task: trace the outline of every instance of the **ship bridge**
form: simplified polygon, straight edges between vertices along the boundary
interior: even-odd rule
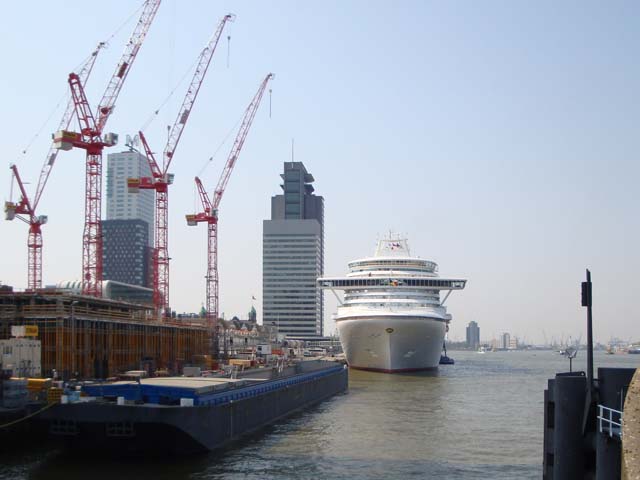
[[[404,276],[377,277],[323,277],[317,279],[317,284],[320,288],[327,289],[350,290],[356,290],[382,288],[380,289],[401,288],[423,288],[433,290],[460,290],[465,288],[466,280],[458,279],[434,278],[417,278],[413,276]]]

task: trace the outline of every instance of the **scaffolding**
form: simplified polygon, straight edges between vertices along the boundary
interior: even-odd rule
[[[42,291],[34,293],[0,293],[0,339],[10,337],[11,325],[34,325],[38,327],[38,337],[42,343],[42,371],[44,376],[53,376],[54,370],[60,378],[107,378],[129,370],[148,370],[165,369],[172,373],[180,373],[184,364],[192,363],[193,357],[209,354],[210,332],[206,327],[180,322],[159,322],[149,306],[63,293]]]

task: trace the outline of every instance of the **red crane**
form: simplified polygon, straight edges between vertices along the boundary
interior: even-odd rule
[[[102,154],[103,148],[117,144],[117,135],[112,133],[103,134],[107,121],[114,109],[117,98],[160,5],[160,0],[146,0],[139,19],[103,95],[97,110],[97,120],[93,115],[78,75],[74,73],[69,74],[69,83],[80,128],[80,133],[63,130],[56,132],[54,139],[58,149],[68,150],[74,147],[86,150],[85,201],[85,219],[83,237],[83,254],[82,265],[83,294],[99,297],[102,293],[103,266],[101,220]]]
[[[10,165],[14,178],[17,182],[22,196],[16,204],[10,201],[5,203],[6,220],[19,219],[29,225],[28,248],[28,285],[27,290],[33,291],[42,287],[42,239],[41,226],[47,223],[48,217],[44,215],[37,216],[36,210],[45,186],[55,162],[58,151],[52,143],[43,165],[33,199],[33,203],[30,202],[16,165]],[[103,41],[95,49],[81,68],[78,76],[83,86],[84,86],[92,70],[100,50],[106,45]],[[68,128],[74,113],[75,105],[72,98],[70,99],[57,130],[63,130]]]
[[[223,30],[226,23],[234,20],[235,16],[227,13],[221,20],[214,34],[200,54],[196,69],[176,119],[169,133],[169,137],[164,150],[162,169],[158,165],[143,133],[139,132],[153,177],[131,178],[127,179],[129,193],[136,193],[141,189],[153,189],[156,193],[155,224],[155,247],[153,253],[153,288],[154,304],[158,313],[164,315],[168,315],[170,311],[169,302],[169,266],[168,243],[168,188],[173,182],[173,174],[169,174],[168,170],[192,109]]]
[[[194,178],[198,189],[203,209],[200,213],[186,215],[187,225],[194,226],[202,222],[206,222],[208,226],[208,256],[206,282],[206,306],[209,322],[216,322],[218,318],[219,302],[219,286],[217,261],[218,253],[217,227],[219,206],[234,167],[244,143],[268,83],[275,76],[270,72],[262,82],[257,92],[245,112],[243,120],[213,195],[213,202],[211,202],[199,178]]]

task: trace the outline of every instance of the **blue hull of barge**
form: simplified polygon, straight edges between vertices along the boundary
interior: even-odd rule
[[[235,388],[203,396],[194,400],[194,406],[188,407],[150,403],[119,405],[112,403],[76,403],[59,405],[45,412],[51,436],[62,441],[64,445],[76,449],[132,454],[196,453],[210,451],[224,446],[235,439],[259,429],[291,414],[346,390],[348,386],[348,370],[342,365],[330,364],[306,373],[295,374],[264,381],[257,384]]]

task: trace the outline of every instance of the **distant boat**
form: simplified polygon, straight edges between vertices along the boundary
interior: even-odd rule
[[[628,347],[627,352],[629,354],[640,354],[640,345],[632,345]]]
[[[486,350],[484,346],[481,346],[477,351],[477,353],[482,354],[486,353]]]

